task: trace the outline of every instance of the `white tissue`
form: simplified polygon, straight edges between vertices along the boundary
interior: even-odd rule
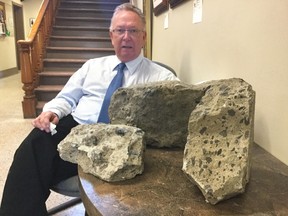
[[[56,125],[50,122],[50,127],[51,135],[53,135],[57,133],[57,130],[55,129],[56,127]]]

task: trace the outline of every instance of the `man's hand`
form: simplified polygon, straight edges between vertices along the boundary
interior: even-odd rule
[[[38,128],[43,131],[43,130],[47,132],[47,133],[51,132],[50,129],[50,122],[51,122],[56,125],[58,124],[59,120],[58,116],[54,113],[50,111],[46,111],[48,112],[43,112],[36,118],[32,121],[32,125],[37,128]]]

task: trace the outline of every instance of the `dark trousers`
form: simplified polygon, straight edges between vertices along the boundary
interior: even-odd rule
[[[70,115],[60,120],[56,128],[57,132],[54,136],[50,134],[35,128],[31,132],[21,144],[14,155],[14,159],[9,171],[5,185],[2,200],[0,211],[0,216],[42,216],[47,215],[47,212],[45,203],[50,194],[50,190],[51,186],[67,178],[77,174],[77,165],[65,161],[60,158],[57,149],[57,144],[69,134],[70,130],[78,124]]]

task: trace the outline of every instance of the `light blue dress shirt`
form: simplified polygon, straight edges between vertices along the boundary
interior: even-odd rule
[[[61,118],[71,113],[74,119],[80,124],[92,124],[97,122],[105,94],[111,81],[117,72],[116,67],[121,61],[114,55],[89,60],[78,70],[73,74],[59,94],[44,106],[43,111],[51,111],[57,114]],[[129,62],[126,62],[126,68],[124,72],[123,87],[128,87],[137,84],[167,80],[179,80],[175,75],[168,70],[160,66],[141,55]]]

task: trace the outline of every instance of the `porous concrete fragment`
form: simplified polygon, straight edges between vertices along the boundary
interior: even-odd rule
[[[190,114],[200,100],[204,92],[203,90],[193,89],[193,85],[188,85],[178,81],[164,81],[162,82],[156,82],[143,85],[136,85],[132,87],[119,89],[113,95],[109,109],[109,114],[112,124],[123,124],[137,127],[142,129],[145,133],[145,141],[147,145],[158,147],[182,147],[183,149],[187,139],[187,126]]]
[[[98,124],[92,125],[79,125],[73,128],[70,133],[58,146],[58,150],[62,159],[80,165],[84,172],[92,174],[103,180],[110,182],[120,181],[133,178],[138,174],[142,173],[144,169],[144,157],[143,152],[145,147],[143,143],[143,137],[144,133],[141,129],[133,127],[122,125]]]
[[[250,164],[250,148],[253,143],[254,114],[255,100],[255,93],[250,85],[241,79],[233,78],[231,79],[212,81],[198,85],[199,88],[206,91],[201,101],[193,111],[190,116],[188,128],[188,137],[184,152],[183,166],[183,170],[187,175],[201,190],[207,202],[215,204],[222,200],[229,198],[245,191],[245,187],[249,180]]]

